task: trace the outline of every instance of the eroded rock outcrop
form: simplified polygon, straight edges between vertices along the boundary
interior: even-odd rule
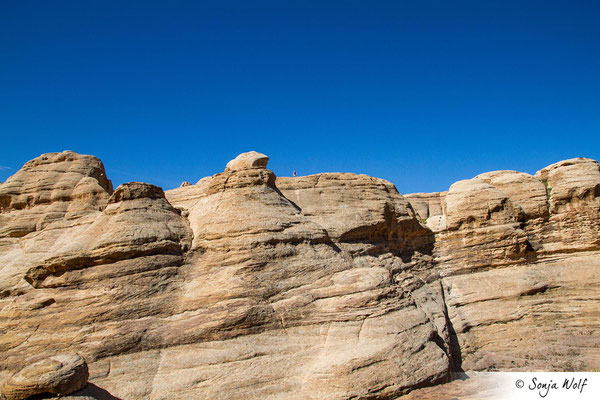
[[[358,218],[332,225],[335,218],[315,218],[298,198],[284,195],[299,181],[283,183],[262,165],[249,164],[242,168],[231,169],[191,186],[167,192],[167,198],[188,215],[194,236],[190,266],[186,268],[186,285],[181,305],[203,320],[211,321],[211,334],[216,342],[188,345],[184,348],[162,353],[165,365],[179,365],[178,369],[160,369],[159,374],[166,380],[191,369],[201,372],[212,383],[199,385],[194,389],[205,398],[344,398],[370,395],[381,398],[405,391],[411,386],[446,380],[450,361],[443,347],[435,341],[439,336],[434,313],[443,314],[440,295],[428,305],[433,311],[426,310],[406,293],[397,279],[406,263],[389,248],[382,248],[380,241],[399,242],[428,233],[418,223],[412,226],[407,204],[391,185],[370,178],[353,176],[354,183],[365,183],[365,192],[378,199],[338,196],[334,194],[351,194],[343,179],[324,179],[316,191],[324,190],[330,208],[340,211],[351,204],[366,216],[376,214],[366,220]],[[179,387],[162,388],[156,393],[190,393],[195,375],[188,374]],[[219,369],[209,366],[226,356],[236,364],[227,367],[229,378],[221,377]],[[182,352],[203,354],[208,345],[212,361],[181,357]],[[315,180],[297,189],[299,197],[315,195]],[[435,359],[415,374],[413,366],[429,358]],[[424,285],[413,276],[412,283],[415,289]],[[224,318],[223,308],[237,319]],[[401,383],[392,378],[399,375],[407,377]],[[221,341],[242,334],[235,339],[225,344]],[[227,347],[227,352],[217,350],[214,346]],[[417,250],[411,249],[415,259]]]
[[[244,153],[227,164],[225,171],[166,192],[156,186],[132,181],[113,190],[98,159],[67,152],[44,155],[32,161],[0,187],[0,349],[5,356],[0,362],[0,382],[6,382],[14,372],[56,353],[77,352],[89,362],[90,382],[120,399],[323,399],[391,399],[421,387],[446,382],[454,370],[599,368],[595,332],[600,328],[597,311],[600,175],[596,161],[585,159],[569,160],[549,166],[534,176],[513,171],[490,172],[452,185],[447,192],[401,196],[390,182],[362,175],[330,173],[294,178],[278,178],[267,169],[268,157],[256,152]]]
[[[49,153],[28,162],[14,175],[0,186],[0,237],[21,237],[29,233],[41,230],[53,221],[65,218],[75,219],[87,211],[98,210],[112,192],[112,183],[107,179],[102,162],[94,156],[81,155],[68,151],[60,153]]]
[[[121,185],[95,209],[84,212],[76,223],[63,217],[44,228],[16,239],[3,255],[7,261],[0,322],[9,334],[2,336],[0,343],[7,356],[1,367],[8,372],[28,362],[22,350],[37,354],[68,350],[78,351],[89,360],[92,381],[121,398],[345,398],[354,396],[389,397],[414,387],[447,380],[451,363],[443,303],[438,286],[428,287],[419,276],[432,273],[430,262],[434,236],[419,224],[405,199],[387,182],[364,176],[333,177],[323,189],[329,205],[344,219],[343,208],[356,207],[365,219],[354,218],[345,225],[307,215],[280,191],[263,155],[251,154],[237,158],[223,173],[168,192],[165,200],[161,189],[140,182]],[[363,196],[353,196],[350,183],[364,185]],[[414,365],[423,365],[415,374]]]
[[[536,176],[543,182],[547,189],[550,214],[549,223],[542,227],[540,234],[544,243],[544,252],[567,252],[577,250],[594,250],[600,248],[600,236],[598,228],[600,224],[600,216],[598,212],[600,208],[600,168],[597,161],[584,158],[579,158],[563,161],[553,164],[537,172]]]
[[[513,262],[519,262],[527,256],[530,246],[525,233],[521,228],[521,224],[525,217],[521,208],[517,205],[504,193],[482,180],[478,179],[458,181],[451,186],[444,200],[446,213],[445,217],[446,223],[445,230],[438,231],[437,249],[438,260],[444,264],[443,273],[447,275],[463,269],[472,269]]]
[[[600,197],[597,190],[600,179],[598,162],[588,159],[574,159],[560,162],[543,169],[534,176],[514,171],[493,171],[452,185],[444,200],[444,218],[448,223],[436,233],[435,257],[441,274],[449,316],[460,349],[463,368],[477,370],[502,369],[556,370],[593,369],[598,367],[598,341],[591,334],[600,328],[600,320],[594,306],[600,299],[597,276],[600,229]]]

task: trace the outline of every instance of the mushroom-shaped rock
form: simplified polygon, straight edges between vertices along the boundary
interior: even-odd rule
[[[225,171],[234,171],[248,169],[252,169],[256,168],[265,169],[269,160],[269,157],[263,154],[259,153],[255,151],[250,151],[239,155],[234,159],[227,163]]]
[[[14,375],[2,385],[2,393],[6,400],[23,400],[35,395],[46,393],[62,395],[70,394],[83,388],[87,383],[89,375],[87,364],[83,358],[76,354],[60,354],[42,360],[26,367]]]

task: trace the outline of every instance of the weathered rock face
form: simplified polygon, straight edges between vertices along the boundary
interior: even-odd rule
[[[344,173],[326,173],[298,178],[278,178],[277,185],[284,196],[296,204],[304,215],[324,228],[335,241],[345,244],[358,243],[362,244],[384,242],[386,246],[396,246],[396,250],[411,252],[423,245],[430,239],[429,244],[433,245],[433,236],[419,224],[407,200],[400,195],[392,184],[384,180],[366,176]]]
[[[60,219],[53,213],[52,221],[21,237],[13,237],[9,232],[0,238],[0,348],[4,357],[1,369],[3,376],[46,357],[65,352],[78,352],[91,362],[146,345],[141,343],[142,333],[158,318],[169,314],[173,304],[172,291],[177,282],[178,268],[183,264],[185,251],[191,243],[191,233],[188,222],[167,202],[161,189],[147,184],[133,183],[120,186],[110,197],[107,191],[101,196],[94,196],[98,191],[92,184],[87,192],[80,190],[80,198],[93,198],[99,206],[79,208],[75,218],[66,211]],[[89,178],[71,179],[73,168],[64,166],[65,160],[57,157],[60,168],[55,180],[59,182],[71,181],[71,188],[63,182],[61,192],[76,193]],[[0,215],[18,226],[29,220],[33,209],[43,221],[47,219],[35,203],[31,208],[15,209],[11,206]],[[82,171],[94,170],[98,159],[77,155],[72,162]],[[36,172],[27,171],[32,174],[22,181],[41,183],[42,188],[53,187],[42,179],[47,170]],[[68,210],[77,200],[66,201],[63,197],[56,201],[61,210]],[[0,192],[19,197],[2,184]],[[44,155],[40,159],[52,159],[53,155]],[[93,167],[82,164],[86,159]],[[38,165],[35,161],[26,165]]]
[[[594,250],[600,248],[600,236],[598,227],[600,226],[600,216],[598,212],[600,208],[600,168],[598,162],[590,159],[582,158],[563,161],[553,164],[537,172],[536,177],[540,178],[547,188],[550,213],[549,223],[542,227],[540,234],[544,243],[544,252],[567,252],[575,250]]]
[[[345,225],[304,214],[299,206],[283,195],[276,185],[276,177],[260,159],[227,167],[225,172],[167,193],[168,203],[160,189],[140,182],[122,185],[96,209],[85,212],[76,223],[63,217],[38,232],[13,239],[3,255],[7,260],[0,321],[6,332],[0,343],[7,356],[1,367],[8,373],[44,355],[67,350],[79,351],[90,363],[91,381],[119,398],[310,398],[387,397],[405,392],[412,387],[447,380],[451,364],[445,315],[439,286],[428,287],[417,275],[427,276],[431,271],[432,233],[417,222],[408,204],[388,182],[366,177],[332,177],[326,186],[306,184],[302,190],[324,190],[326,202],[344,218],[343,209],[355,206],[365,220],[354,218]],[[363,196],[353,196],[350,183],[364,185]],[[237,160],[258,159],[251,155]],[[32,356],[23,357],[25,347]],[[414,365],[423,366],[414,374]]]
[[[436,192],[432,193],[418,193],[408,194],[404,196],[410,203],[420,219],[427,220],[432,217],[443,215],[444,213],[443,207],[445,206],[444,200],[447,192]]]
[[[527,237],[520,225],[524,218],[524,212],[506,194],[482,180],[476,179],[458,181],[451,186],[444,200],[446,213],[445,217],[446,223],[445,230],[438,231],[437,254],[439,261],[445,264],[443,271],[445,275],[456,272],[456,270],[481,268],[511,262],[519,262],[529,254],[530,246]]]
[[[102,162],[93,156],[81,155],[67,151],[60,153],[49,153],[28,162],[14,175],[0,186],[0,237],[19,237],[42,229],[55,220],[75,219],[87,211],[97,210],[112,193],[112,183],[107,179]]]
[[[598,338],[587,333],[600,329],[597,311],[600,174],[594,160],[572,160],[550,166],[533,176],[512,171],[491,172],[453,185],[447,193],[400,195],[390,182],[362,175],[334,173],[294,178],[278,178],[267,168],[268,157],[256,152],[242,154],[227,164],[226,171],[165,193],[158,187],[136,182],[121,185],[113,192],[98,159],[69,152],[40,156],[0,186],[0,344],[0,382],[7,382],[13,373],[44,358],[69,351],[83,355],[89,364],[91,387],[81,394],[95,399],[94,388],[115,399],[349,399],[392,399],[416,388],[448,381],[451,372],[461,369],[562,369],[568,353],[574,368],[598,368]]]
[[[451,324],[455,332],[464,369],[485,370],[492,369],[567,370],[596,369],[599,364],[598,341],[591,333],[600,329],[600,319],[595,305],[600,299],[598,275],[600,244],[600,204],[598,162],[587,159],[573,159],[554,164],[540,171],[534,176],[513,171],[494,171],[452,185],[444,200],[444,216],[448,226],[439,228],[436,234],[435,256],[442,279]]]
[[[446,379],[450,363],[444,346],[435,342],[445,328],[440,296],[430,293],[412,276],[414,288],[422,288],[418,303],[402,287],[397,279],[408,265],[390,249],[376,249],[380,243],[367,243],[370,232],[401,241],[403,219],[410,219],[406,201],[398,194],[388,194],[392,187],[369,178],[369,188],[380,201],[374,204],[357,196],[351,199],[328,197],[329,205],[339,210],[351,204],[377,214],[365,221],[349,220],[347,226],[327,224],[328,219],[314,219],[297,198],[289,199],[279,189],[294,190],[290,183],[276,186],[276,176],[262,166],[226,171],[196,185],[167,192],[168,199],[188,216],[194,237],[180,305],[189,315],[180,322],[196,334],[185,347],[161,351],[163,368],[157,374],[166,383],[178,377],[177,385],[154,388],[157,399],[175,393],[183,399],[197,392],[201,398],[344,398],[370,395],[381,398],[405,391],[412,385],[436,382]],[[429,358],[434,360],[415,375],[413,366]],[[417,224],[406,235],[427,235],[427,231]],[[299,191],[315,189],[315,182],[307,182]],[[332,184],[321,187],[341,186],[332,179]],[[386,219],[394,228],[381,225]],[[406,376],[399,383],[393,376]],[[199,321],[191,327],[190,318]],[[204,382],[195,385],[200,375]],[[414,259],[420,257],[413,248]]]
[[[476,176],[475,178],[485,182],[508,197],[512,203],[522,211],[527,219],[533,219],[548,216],[548,206],[545,186],[541,180],[528,174],[515,171],[493,171]]]

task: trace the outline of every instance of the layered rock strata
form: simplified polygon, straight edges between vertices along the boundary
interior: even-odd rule
[[[600,328],[597,306],[600,235],[600,172],[597,162],[587,159],[566,160],[543,169],[534,176],[512,171],[497,171],[453,184],[447,192],[401,196],[390,182],[362,175],[330,173],[294,178],[278,178],[267,168],[268,156],[255,152],[245,153],[228,163],[224,172],[169,191],[134,181],[113,190],[99,159],[70,152],[46,154],[30,162],[0,186],[0,348],[5,356],[0,362],[0,382],[7,382],[16,371],[61,352],[79,353],[89,362],[90,382],[115,399],[351,399],[392,399],[418,388],[447,382],[455,371],[506,369],[599,369],[598,339],[592,333]]]
[[[600,168],[595,160],[580,158],[559,162],[543,169],[534,176],[516,171],[495,171],[479,175],[472,179],[458,182],[451,186],[444,200],[443,217],[448,223],[436,233],[435,257],[442,279],[449,316],[461,352],[462,368],[475,370],[516,369],[543,370],[591,370],[600,367],[600,343],[593,333],[600,328],[600,315],[596,306],[600,298],[599,271],[600,207]]]

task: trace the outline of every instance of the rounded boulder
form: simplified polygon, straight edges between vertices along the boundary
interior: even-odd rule
[[[2,386],[2,394],[6,400],[23,400],[35,395],[47,393],[61,395],[67,395],[79,390],[86,386],[89,375],[87,364],[83,358],[76,354],[60,354],[42,360],[27,366],[7,380]]]

